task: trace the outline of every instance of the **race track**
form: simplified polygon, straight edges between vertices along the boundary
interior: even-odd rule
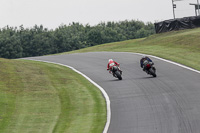
[[[154,58],[152,58],[155,64],[157,71],[157,77],[153,78],[142,71],[140,67],[139,61],[141,57],[140,55],[129,53],[103,52],[93,52],[89,53],[71,54],[62,55],[58,55],[27,58],[32,59],[48,61],[59,63],[71,66],[83,73],[105,89],[111,101],[111,119],[108,133],[200,133],[200,73],[195,72],[170,63]],[[107,72],[106,68],[109,57],[120,63],[120,66],[123,72],[123,80],[119,81]]]

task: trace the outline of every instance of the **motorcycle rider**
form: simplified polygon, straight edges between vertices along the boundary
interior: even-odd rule
[[[110,74],[112,71],[112,67],[114,66],[118,66],[120,73],[121,74],[122,74],[122,70],[121,72],[119,65],[121,65],[112,59],[109,59],[108,62],[107,67],[107,71],[108,69]],[[114,76],[114,75],[113,74],[113,76]]]
[[[144,65],[144,61],[148,61],[151,65],[155,64],[153,62],[148,56],[145,55],[141,57],[143,58],[140,59],[140,65],[142,69],[143,67],[143,71],[147,70],[146,69],[146,66]]]

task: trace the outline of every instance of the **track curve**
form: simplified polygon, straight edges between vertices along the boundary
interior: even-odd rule
[[[27,58],[38,60],[49,61],[71,66],[83,73],[105,89],[111,101],[111,120],[108,133],[199,133],[200,131],[200,74],[167,62],[160,60],[156,58],[152,58],[157,69],[158,78],[153,78],[142,71],[139,65],[140,55],[130,53],[112,52],[92,52],[90,53],[71,54],[36,57]],[[123,80],[120,81],[112,77],[106,70],[107,61],[110,57],[120,63],[120,66],[123,71]]]

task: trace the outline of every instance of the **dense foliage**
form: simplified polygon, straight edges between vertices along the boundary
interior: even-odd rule
[[[62,25],[54,30],[49,30],[41,25],[39,26],[35,25],[34,27],[30,28],[24,28],[23,25],[18,28],[17,27],[13,28],[8,26],[0,29],[0,57],[7,58],[17,58],[34,56],[38,56],[58,53],[70,51],[92,46],[101,44],[106,43],[126,40],[131,39],[146,37],[150,35],[155,33],[154,26],[152,23],[145,23],[141,21],[137,21],[133,20],[129,21],[125,20],[127,21],[113,22],[101,23],[95,26],[85,25],[78,23],[73,23],[69,25]]]

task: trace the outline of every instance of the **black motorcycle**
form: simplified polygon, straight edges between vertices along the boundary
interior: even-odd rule
[[[112,72],[113,76],[119,79],[120,80],[122,80],[122,72],[119,68],[118,66],[113,66],[112,68]]]
[[[151,62],[150,62],[146,60],[145,60],[143,64],[144,64],[144,69],[146,73],[152,75],[154,77],[158,76],[156,74],[156,69],[153,65],[155,64]]]

